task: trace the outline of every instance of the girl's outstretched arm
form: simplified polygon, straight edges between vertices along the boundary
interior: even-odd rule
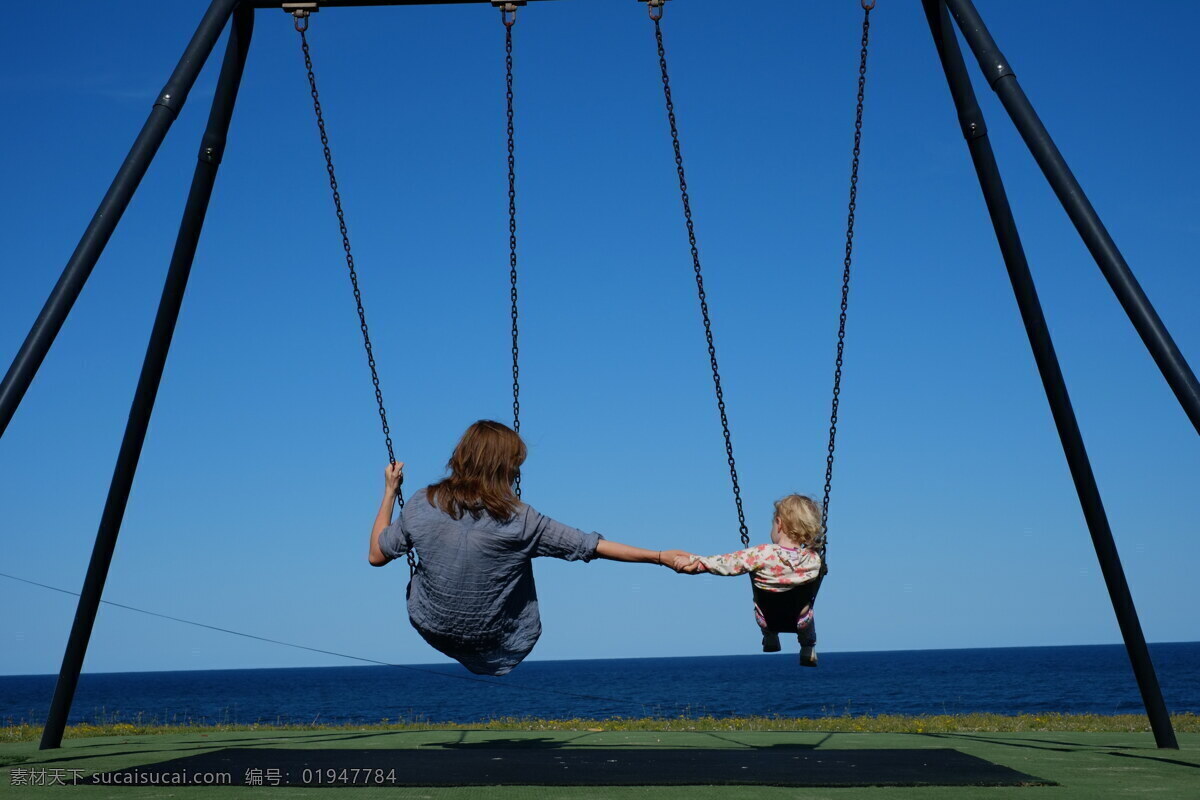
[[[731,553],[698,558],[690,571],[697,572],[707,571],[712,574],[726,576],[734,576],[757,571],[769,566],[773,565],[775,557],[769,546],[759,545]]]
[[[383,566],[393,560],[382,552],[379,546],[379,535],[391,524],[392,515],[400,485],[403,479],[403,462],[399,462],[385,466],[385,488],[382,501],[373,526],[369,542],[369,550],[368,561],[373,566]]]
[[[597,545],[596,552],[597,557],[610,560],[634,563],[653,563],[677,569],[676,564],[681,558],[688,562],[694,559],[692,555],[683,551],[675,550],[654,551],[623,544],[601,538]]]

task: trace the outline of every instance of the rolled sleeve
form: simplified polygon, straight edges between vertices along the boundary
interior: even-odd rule
[[[402,515],[380,533],[378,543],[380,551],[390,559],[398,558],[406,554],[411,548],[411,541],[403,526],[403,515]]]
[[[526,523],[527,529],[532,535],[534,543],[533,556],[538,557],[552,557],[570,561],[590,561],[596,557],[596,550],[599,541],[603,538],[599,533],[593,532],[589,533],[560,523],[530,508]]]

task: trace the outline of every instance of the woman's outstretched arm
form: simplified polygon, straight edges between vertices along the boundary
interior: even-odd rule
[[[379,536],[391,523],[397,495],[403,478],[403,462],[398,462],[385,468],[385,488],[381,504],[371,532],[368,559],[371,566],[384,566],[392,560],[379,548]]]
[[[677,570],[676,564],[680,562],[688,563],[695,557],[690,554],[680,550],[672,550],[654,551],[623,544],[601,538],[596,547],[596,557],[617,561],[637,563],[652,563],[670,567]]]

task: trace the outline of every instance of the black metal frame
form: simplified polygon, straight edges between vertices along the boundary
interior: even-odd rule
[[[1026,259],[951,19],[957,24],[982,69],[1194,426],[1200,431],[1200,385],[1056,147],[970,0],[922,0],[932,33],[992,221],[1155,738],[1160,749],[1178,746]],[[227,23],[233,23],[196,169],[56,687],[40,749],[59,748],[97,612],[222,154],[249,48],[255,9],[282,9],[284,0],[213,0],[31,330],[0,385],[0,430],[3,434],[108,241]],[[492,0],[319,0],[317,8],[396,5],[495,4]]]
[[[924,8],[981,187],[1048,400],[1147,713],[1159,747],[1174,748],[1178,747],[1097,485],[999,171],[987,134],[987,130],[947,10],[970,5],[969,0],[923,0]]]

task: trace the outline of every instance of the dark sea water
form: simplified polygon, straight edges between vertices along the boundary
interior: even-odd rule
[[[457,665],[404,668],[379,666],[84,674],[81,678],[70,722],[154,720],[171,723],[377,722],[381,720],[476,722],[499,717],[594,718],[642,716],[767,715],[814,717],[847,714],[1023,713],[1054,712],[1113,714],[1143,712],[1124,648],[1118,645],[822,654],[818,669],[799,668],[795,654],[529,662],[502,679],[478,679]],[[1164,643],[1150,647],[1170,711],[1200,713],[1200,643]],[[56,676],[0,676],[0,722],[44,721]]]

